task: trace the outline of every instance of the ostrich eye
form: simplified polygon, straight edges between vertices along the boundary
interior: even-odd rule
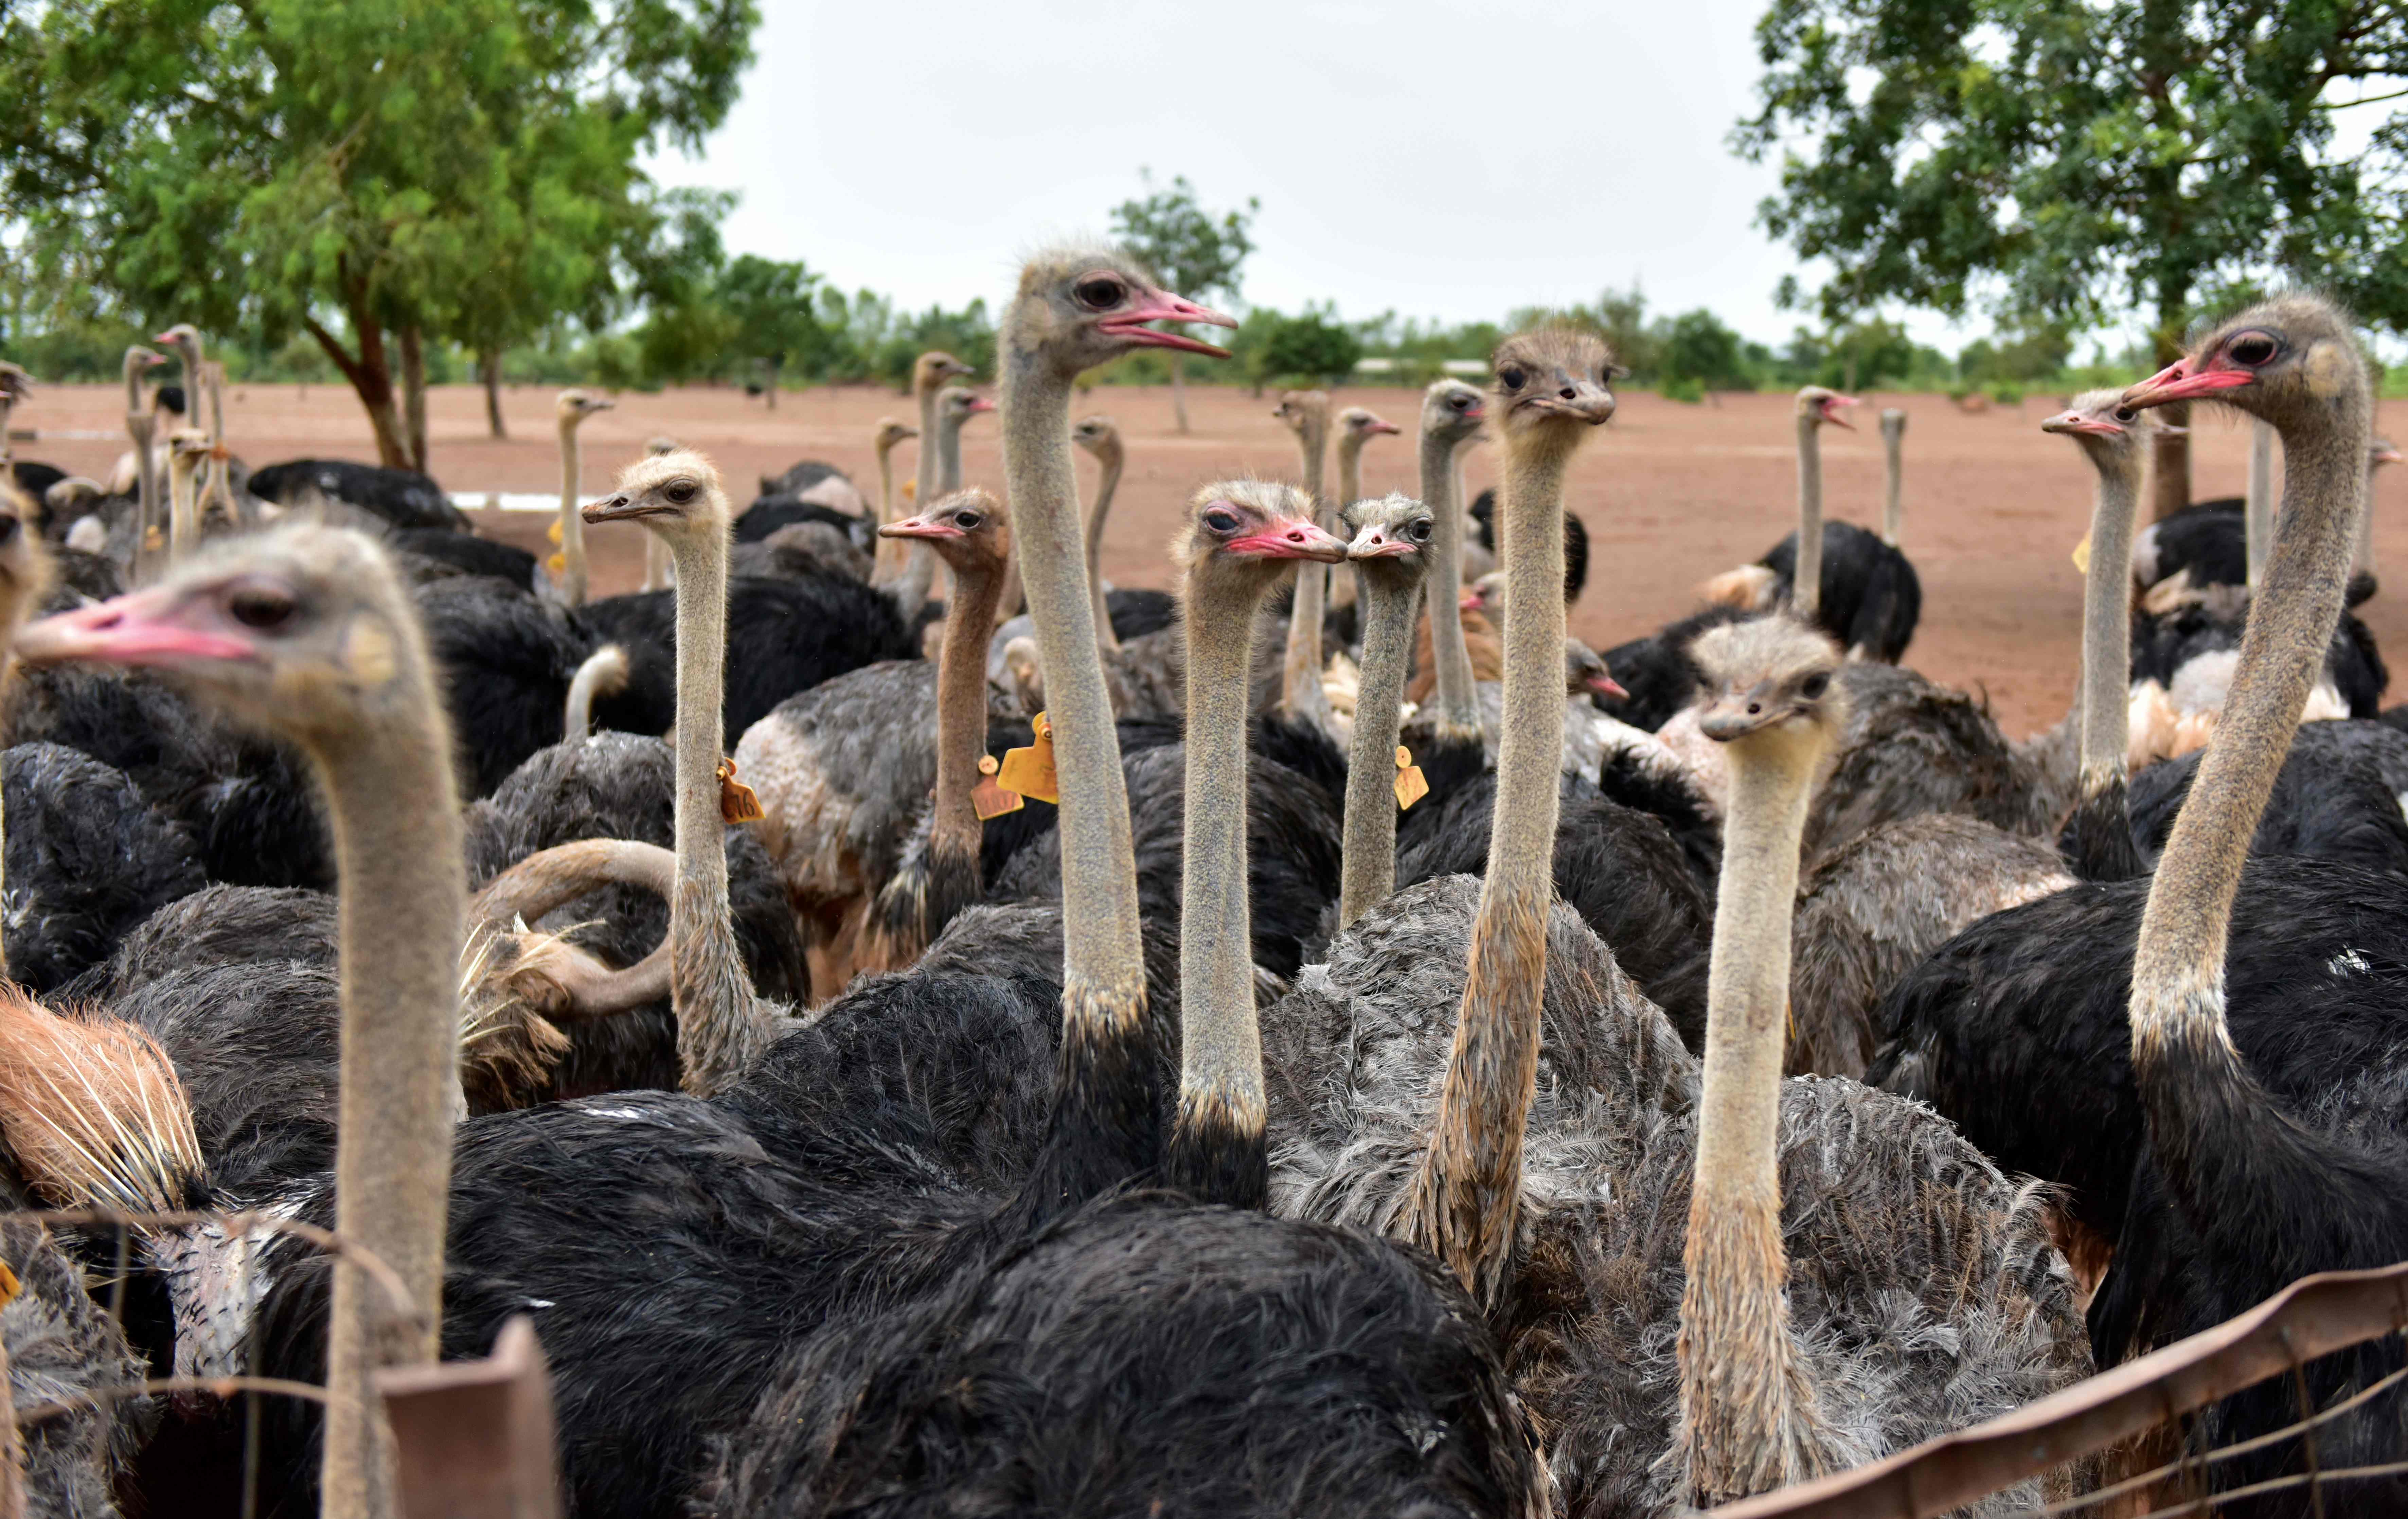
[[[228,599],[228,613],[239,623],[257,630],[274,630],[288,622],[296,609],[294,597],[287,591],[272,586],[253,584],[236,588]]]
[[[2277,345],[2271,337],[2257,332],[2237,337],[2228,345],[2228,351],[2234,361],[2246,365],[2256,366],[2271,362],[2277,352]]]
[[[1221,509],[1213,509],[1205,514],[1204,520],[1208,528],[1216,533],[1225,534],[1235,532],[1240,523],[1234,513]]]
[[[1080,301],[1092,308],[1104,309],[1120,304],[1125,297],[1125,290],[1121,281],[1111,278],[1095,278],[1080,282],[1075,291]]]
[[[1471,404],[1470,398],[1465,395],[1457,394],[1449,398],[1448,405],[1454,409],[1460,412],[1468,409]]]
[[[1524,385],[1527,378],[1526,372],[1518,366],[1508,366],[1499,370],[1498,377],[1501,384],[1510,389],[1519,389]]]
[[[957,526],[966,531],[975,531],[981,523],[982,518],[978,512],[965,511],[956,514],[954,521]]]
[[[669,485],[664,493],[671,501],[682,504],[690,503],[697,494],[697,488],[692,481],[679,480]]]
[[[2125,423],[2129,423],[2137,421],[2138,413],[2134,408],[2124,407],[2117,407],[2112,414],[2115,421]]]
[[[1406,535],[1415,542],[1426,541],[1432,533],[1432,525],[1429,521],[1417,519],[1407,525]]]
[[[1829,678],[1827,674],[1817,673],[1807,678],[1800,685],[1801,694],[1807,700],[1819,699],[1827,691]]]

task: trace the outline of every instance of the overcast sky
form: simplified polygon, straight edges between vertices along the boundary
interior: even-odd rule
[[[731,251],[802,261],[844,287],[885,290],[913,308],[999,294],[1020,251],[1053,232],[1105,229],[1110,207],[1139,192],[1139,166],[1189,176],[1209,208],[1261,198],[1244,297],[1291,310],[1308,300],[1334,300],[1347,317],[1500,318],[1513,306],[1592,300],[1602,288],[1639,281],[1657,312],[1709,306],[1751,337],[1779,343],[1799,321],[1771,299],[1791,257],[1751,223],[1774,171],[1736,159],[1724,145],[1730,125],[1754,104],[1756,0],[1530,7],[1526,20],[1498,7],[1428,0],[1225,0],[1218,5],[926,0],[906,6],[765,0],[757,60],[725,124],[697,158],[667,157],[652,165],[663,183],[737,189],[743,198],[725,230]],[[1988,324],[1959,331],[1928,315],[1911,319],[1917,337],[1952,351]]]

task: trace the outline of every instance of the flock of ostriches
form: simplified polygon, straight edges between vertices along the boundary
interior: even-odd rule
[[[876,503],[828,466],[801,464],[739,513],[710,460],[664,439],[595,498],[580,491],[577,426],[606,401],[565,394],[560,553],[550,562],[480,537],[424,477],[310,461],[250,471],[148,390],[149,349],[127,355],[130,456],[112,483],[14,462],[0,527],[8,675],[0,1121],[13,1205],[84,1211],[5,1226],[4,1339],[33,1513],[383,1514],[393,1495],[375,1368],[481,1354],[523,1314],[550,1359],[567,1512],[583,1519],[840,1514],[1656,1514],[1718,1503],[1898,1453],[2220,1322],[2304,1274],[2408,1258],[2408,733],[2374,709],[2386,678],[2362,624],[2372,398],[2346,317],[2310,295],[2244,310],[2159,375],[2049,419],[2097,470],[2077,702],[2056,729],[2011,740],[1977,700],[1903,667],[1921,597],[1899,537],[1898,414],[1883,534],[1825,519],[1816,437],[1856,403],[1820,387],[1798,395],[1800,533],[1708,586],[1698,614],[1600,656],[1565,636],[1587,552],[1562,482],[1614,410],[1612,355],[1592,336],[1544,328],[1505,341],[1485,387],[1440,380],[1409,427],[1291,392],[1302,480],[1198,482],[1170,549],[1177,595],[1108,589],[1097,569],[1124,445],[1108,419],[1069,415],[1080,376],[1140,347],[1221,353],[1163,323],[1227,326],[1105,247],[1035,257],[1005,307],[994,408],[944,353],[919,361],[917,426],[883,424]],[[2284,488],[2135,527],[2160,406],[2188,399],[2237,407],[2281,437]],[[2225,1489],[2408,1455],[2408,1409],[2393,1387],[2213,1469]],[[2241,1512],[2401,1512],[2398,1476],[2272,1489]],[[586,531],[649,533],[648,590],[588,600]],[[2286,1425],[2300,1384],[2220,1403],[2190,1438],[2225,1446]],[[2309,1365],[2304,1393],[2332,1404],[2399,1369],[2395,1340]],[[1409,429],[1421,495],[1358,498],[1361,450]],[[959,428],[992,408],[1004,429],[1001,492],[961,486]],[[2109,1480],[2111,1455],[1986,1499],[2001,1514]],[[1477,436],[1502,450],[1498,494],[1463,503],[1455,457]],[[193,332],[175,330],[194,416],[212,384]],[[920,468],[906,505],[887,451],[917,432]],[[1102,469],[1085,508],[1074,443]]]

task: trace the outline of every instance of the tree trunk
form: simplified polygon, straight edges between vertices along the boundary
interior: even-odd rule
[[[422,334],[414,322],[400,330],[400,357],[406,438],[410,456],[408,467],[423,473],[427,469],[426,394]]]
[[[2156,430],[2150,491],[2152,520],[2163,520],[2186,507],[2191,501],[2191,460],[2187,427],[2190,418],[2189,402],[2173,402],[2158,409],[2159,418],[2172,427]],[[2183,357],[2181,316],[2182,300],[2160,300],[2160,321],[2154,337],[2155,359],[2160,369]]]
[[[1182,435],[1189,434],[1190,428],[1183,394],[1183,365],[1181,356],[1174,351],[1170,359],[1171,393],[1176,429]]]
[[[480,375],[484,390],[490,437],[496,440],[508,440],[508,435],[501,405],[500,352],[497,349],[484,351],[479,357]]]
[[[392,377],[380,326],[371,322],[355,321],[353,326],[362,349],[355,358],[330,331],[311,317],[303,323],[353,390],[368,418],[378,445],[380,464],[386,467],[408,468],[404,437],[394,405]]]

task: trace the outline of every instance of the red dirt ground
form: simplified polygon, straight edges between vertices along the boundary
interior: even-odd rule
[[[1925,614],[1907,661],[1933,679],[1986,693],[2011,735],[2054,723],[2071,698],[2082,589],[2069,553],[2086,529],[2092,478],[2071,442],[2037,431],[2054,397],[1967,416],[1942,397],[1873,395],[1860,411],[1866,433],[1825,433],[1828,509],[1860,523],[1877,523],[1883,462],[1870,419],[1885,405],[1908,411],[1905,539],[1925,588]],[[1698,407],[1631,392],[1614,421],[1576,459],[1568,499],[1592,531],[1592,578],[1571,618],[1572,632],[1602,649],[1689,610],[1699,580],[1764,552],[1795,521],[1791,400],[1784,394],[1729,395]],[[865,387],[781,394],[776,410],[724,388],[628,394],[585,425],[585,493],[595,495],[649,438],[666,433],[715,457],[740,504],[758,477],[807,457],[838,464],[874,498],[873,427],[882,415],[909,416],[909,398]],[[1111,413],[1128,443],[1128,468],[1114,514],[1104,570],[1119,585],[1167,586],[1163,547],[1187,494],[1200,482],[1245,471],[1293,479],[1297,454],[1268,397],[1216,386],[1189,391],[1193,434],[1176,434],[1165,389],[1098,388],[1076,408]],[[523,386],[505,393],[509,441],[487,438],[480,391],[440,386],[430,396],[433,473],[455,492],[558,490],[551,390]],[[337,386],[246,385],[228,393],[228,442],[254,466],[305,454],[374,460],[369,430],[349,392]],[[104,474],[121,450],[122,393],[114,386],[45,386],[12,420],[46,435],[17,451],[83,473]],[[2197,426],[2195,492],[2202,497],[2243,490],[2247,432],[2229,413]],[[597,592],[631,589],[640,572],[639,529],[624,525],[594,531]],[[2408,478],[2404,468],[2386,472],[2376,494],[2378,563],[2408,575],[2408,522],[2396,508]],[[1376,439],[1365,452],[1366,491],[1413,488],[1411,437]],[[2361,611],[2395,659],[2408,653],[2408,589],[2378,596]],[[996,423],[979,417],[965,431],[965,474],[969,482],[1000,486]],[[1340,394],[1412,430],[1419,393],[1361,388]],[[546,523],[537,514],[478,510],[480,529],[536,547]],[[1472,491],[1493,481],[1496,451],[1482,444],[1466,460]],[[2391,402],[2378,425],[2408,437],[2408,402]],[[898,480],[911,473],[911,444],[896,452]],[[59,437],[77,430],[112,433],[108,439]]]

